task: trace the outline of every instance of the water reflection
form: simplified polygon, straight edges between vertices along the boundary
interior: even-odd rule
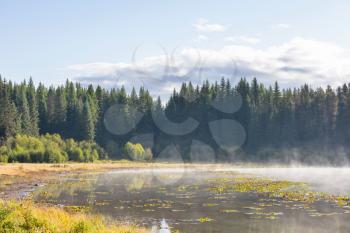
[[[52,184],[37,191],[34,198],[38,201],[69,206],[88,206],[93,213],[100,213],[121,221],[134,221],[149,227],[165,218],[171,227],[185,233],[240,232],[246,233],[265,232],[279,233],[310,232],[349,232],[350,226],[350,210],[346,207],[342,208],[330,202],[320,201],[311,204],[271,198],[253,193],[224,192],[220,193],[211,192],[210,187],[238,175],[236,171],[216,171],[208,172],[188,170],[184,172],[180,169],[182,179],[177,179],[179,172],[175,170],[156,170],[121,171],[98,174],[80,175],[63,179],[56,184]],[[177,182],[163,182],[172,178],[176,177]],[[155,171],[158,175],[154,176]]]

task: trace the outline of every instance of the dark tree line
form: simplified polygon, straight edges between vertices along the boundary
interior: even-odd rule
[[[32,80],[18,84],[0,78],[0,136],[3,140],[17,134],[36,136],[48,133],[58,133],[64,138],[72,138],[78,141],[95,141],[109,152],[111,158],[119,158],[124,144],[136,136],[144,134],[150,134],[154,135],[153,152],[156,157],[170,143],[174,144],[185,160],[190,160],[189,154],[190,146],[194,139],[209,145],[215,152],[217,158],[229,158],[233,155],[222,149],[214,140],[209,129],[208,123],[219,119],[234,119],[242,125],[247,133],[247,137],[242,147],[234,153],[237,158],[253,160],[264,160],[272,158],[283,157],[284,153],[304,159],[310,154],[313,159],[329,158],[340,154],[344,157],[348,157],[347,151],[350,139],[350,83],[334,89],[330,87],[313,89],[308,85],[304,85],[299,88],[281,89],[277,82],[272,86],[265,86],[254,79],[249,83],[245,78],[233,85],[229,80],[222,79],[215,83],[204,82],[201,86],[184,83],[179,91],[174,91],[167,103],[162,104],[160,98],[154,100],[148,91],[141,87],[137,93],[134,88],[129,95],[124,88],[116,89],[106,89],[99,86],[92,86],[84,87],[79,84],[68,81],[62,86],[53,86],[47,87],[41,84],[35,86]],[[113,104],[120,104],[124,106],[122,110],[127,119],[136,119],[136,113],[131,109],[135,109],[144,114],[142,118],[132,130],[122,135],[116,135],[106,129],[104,115]],[[152,117],[153,112],[164,114],[173,122],[182,122],[190,116],[200,124],[194,131],[182,136],[176,136],[165,133],[156,126]],[[241,107],[232,112],[227,112],[213,106],[213,102],[224,106],[238,105],[234,100],[239,97]]]

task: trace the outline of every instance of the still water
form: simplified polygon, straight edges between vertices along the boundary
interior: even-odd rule
[[[296,170],[291,168],[275,169],[211,169],[207,170],[179,169],[151,169],[121,170],[97,174],[85,174],[60,178],[56,183],[48,185],[36,191],[34,197],[36,201],[66,206],[84,206],[91,212],[101,214],[113,220],[136,223],[150,228],[164,218],[174,230],[178,230],[183,233],[192,233],[237,232],[244,233],[253,232],[290,233],[294,232],[313,233],[335,233],[350,232],[350,210],[347,206],[341,207],[331,202],[323,201],[318,201],[312,204],[278,199],[251,192],[242,193],[234,192],[220,193],[210,192],[211,187],[235,176],[247,176],[252,173],[258,176],[269,176],[275,179],[293,179],[309,182],[312,189],[350,195],[347,182],[350,176],[346,176],[350,170],[322,170],[312,169]]]

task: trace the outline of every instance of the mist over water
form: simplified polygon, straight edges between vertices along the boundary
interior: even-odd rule
[[[292,181],[305,182],[309,184],[312,190],[317,191],[325,192],[336,195],[350,195],[350,168],[346,167],[285,167],[281,168],[233,168],[232,171],[236,171],[244,173],[254,174],[279,180],[287,180]]]
[[[146,169],[133,169],[113,171],[111,174],[145,174],[150,173],[155,175],[170,174],[176,174],[177,176],[200,171],[203,172],[238,172],[244,174],[250,174],[277,180],[284,180],[307,183],[310,187],[312,191],[325,192],[330,194],[350,196],[350,167],[314,167],[300,166],[296,167],[292,166],[288,167],[276,167],[276,165],[273,167],[240,167],[221,164],[214,164],[211,166],[207,165],[201,168],[186,168],[186,165],[183,164],[177,168]]]
[[[310,203],[279,199],[252,192],[226,192],[220,193],[210,192],[211,188],[220,186],[234,177],[269,177],[273,179],[307,182],[313,190],[336,194],[343,194],[347,196],[350,194],[350,168],[315,167],[241,167],[224,164],[204,164],[196,166],[190,166],[186,164],[176,164],[172,168],[123,169],[99,174],[87,174],[64,178],[58,183],[38,190],[35,196],[36,201],[67,206],[88,206],[93,213],[101,214],[118,221],[132,221],[147,227],[152,227],[164,218],[173,229],[178,229],[182,233],[198,233],[227,232],[257,233],[264,232],[279,233],[283,232],[288,233],[302,232],[315,233],[326,233],[330,232],[347,233],[350,228],[350,214],[349,207],[340,207],[334,203],[321,201]]]

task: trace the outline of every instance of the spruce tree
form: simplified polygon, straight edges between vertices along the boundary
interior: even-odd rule
[[[20,85],[15,87],[15,91],[16,105],[18,109],[18,111],[20,115],[21,131],[19,131],[23,134],[30,135],[34,135],[32,131],[32,125],[30,113],[30,108],[28,102],[26,90],[27,87],[25,82]]]
[[[90,104],[88,100],[88,98],[85,98],[83,105],[83,106],[80,119],[81,123],[80,139],[82,140],[86,140],[93,141],[95,136],[95,129],[94,122],[91,110]]]
[[[48,127],[49,129],[48,122],[48,118],[47,99],[47,91],[44,85],[40,83],[37,89],[36,93],[36,97],[38,105],[38,110],[39,126],[39,130],[40,134],[44,134],[44,133],[48,132]]]
[[[28,101],[30,114],[30,121],[31,127],[30,132],[31,130],[31,135],[34,135],[38,136],[39,134],[39,115],[37,101],[35,87],[32,78],[30,78],[27,90]]]

